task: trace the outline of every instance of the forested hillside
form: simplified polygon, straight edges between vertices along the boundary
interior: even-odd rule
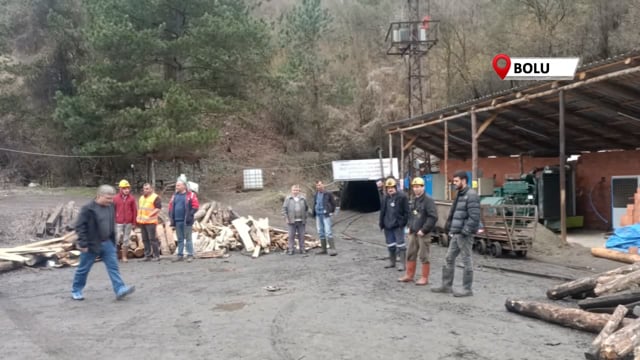
[[[402,58],[387,56],[384,38],[390,22],[404,20],[406,1],[385,0],[135,0],[0,0],[0,147],[28,152],[73,155],[67,158],[37,156],[0,151],[0,176],[12,181],[49,179],[54,184],[88,183],[97,179],[109,179],[110,173],[126,171],[128,165],[151,159],[163,162],[178,160],[234,161],[237,165],[268,166],[266,153],[280,160],[305,152],[319,155],[314,161],[325,161],[337,157],[375,156],[375,146],[384,145],[382,124],[406,117],[406,64]],[[424,14],[440,22],[437,45],[428,54],[424,65],[428,75],[427,111],[510,87],[491,72],[491,58],[500,51],[515,56],[580,56],[585,63],[622,53],[640,46],[640,0],[423,0]],[[232,137],[236,148],[262,145],[256,153],[231,150]],[[243,144],[237,142],[257,137],[264,140]]]

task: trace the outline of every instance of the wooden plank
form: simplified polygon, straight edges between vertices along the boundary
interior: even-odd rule
[[[253,242],[249,234],[250,229],[246,222],[248,221],[245,217],[241,217],[232,221],[232,224],[237,231],[242,241],[246,251],[253,251],[255,247]]]
[[[47,227],[50,228],[54,227],[58,221],[62,213],[62,211],[64,207],[65,206],[61,204],[57,206],[49,216],[46,222]]]
[[[4,252],[0,252],[0,260],[3,260],[16,262],[22,264],[26,263],[27,258],[24,257],[19,255]]]

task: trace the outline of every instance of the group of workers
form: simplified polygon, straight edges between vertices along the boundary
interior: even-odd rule
[[[438,218],[438,212],[433,198],[425,193],[423,177],[416,177],[410,182],[413,195],[411,199],[402,191],[398,189],[398,185],[393,176],[378,182],[381,200],[379,227],[384,233],[390,261],[386,268],[396,268],[396,260],[401,260],[397,270],[407,272],[398,281],[406,283],[413,282],[416,274],[418,259],[421,265],[421,276],[414,284],[423,286],[429,284],[431,234],[435,229]],[[472,250],[474,238],[480,223],[480,202],[476,191],[468,186],[467,172],[459,171],[454,174],[453,181],[457,194],[451,209],[444,229],[450,240],[442,272],[442,285],[430,290],[439,293],[453,293],[455,297],[473,296],[472,285],[473,281]],[[463,287],[462,291],[453,291],[455,260],[461,253],[464,266],[462,282]]]
[[[120,180],[118,193],[112,185],[103,185],[98,188],[96,198],[81,208],[75,230],[78,236],[77,247],[81,252],[80,261],[75,273],[72,288],[72,299],[77,300],[84,300],[83,291],[90,271],[96,258],[101,257],[105,265],[117,300],[135,291],[135,286],[126,286],[120,275],[118,267],[117,250],[118,243],[121,243],[122,262],[128,262],[127,253],[132,232],[137,226],[140,230],[144,248],[144,261],[160,261],[159,241],[156,235],[159,214],[162,207],[161,197],[156,194],[151,184],[145,183],[143,187],[143,193],[137,201],[131,193],[131,186],[127,180]],[[169,202],[169,211],[170,226],[176,231],[178,246],[175,262],[184,260],[184,251],[186,243],[187,263],[195,259],[191,232],[195,213],[199,207],[197,194],[189,189],[185,178],[177,178],[176,189]]]

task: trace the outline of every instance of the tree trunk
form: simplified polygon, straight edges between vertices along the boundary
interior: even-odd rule
[[[628,274],[611,282],[602,284],[598,284],[594,290],[594,293],[598,296],[605,294],[610,294],[636,287],[640,284],[640,270],[633,272]]]
[[[640,345],[640,319],[635,319],[628,325],[614,333],[610,336],[606,338],[602,344],[600,355],[603,359],[609,360],[620,359],[631,353],[636,346]]]
[[[156,187],[156,177],[155,166],[155,162],[153,158],[150,158],[150,176],[152,189],[156,190],[155,189]]]
[[[624,318],[628,311],[628,310],[625,306],[619,305],[616,309],[611,317],[605,326],[600,333],[592,343],[592,349],[590,353],[585,353],[585,357],[589,360],[593,360],[597,359],[603,341],[619,328],[620,324]]]
[[[600,314],[592,313],[579,309],[571,308],[567,308],[551,304],[529,301],[522,301],[507,299],[505,306],[508,311],[556,324],[570,328],[596,333],[600,333],[612,316],[608,314]],[[630,322],[624,319],[625,324]]]
[[[609,271],[584,278],[579,279],[552,287],[547,292],[547,298],[554,300],[558,300],[568,296],[588,292],[594,290],[601,278],[608,276],[614,275],[627,274],[635,271],[640,270],[640,263],[623,266]]]

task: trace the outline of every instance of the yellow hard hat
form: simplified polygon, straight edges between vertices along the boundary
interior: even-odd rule
[[[391,178],[386,180],[385,185],[387,187],[395,187],[396,185],[396,181],[393,179]]]
[[[417,185],[424,186],[424,179],[420,177],[417,177],[413,179],[411,185]]]
[[[123,179],[119,183],[119,188],[126,188],[130,187],[130,185],[128,181]]]

